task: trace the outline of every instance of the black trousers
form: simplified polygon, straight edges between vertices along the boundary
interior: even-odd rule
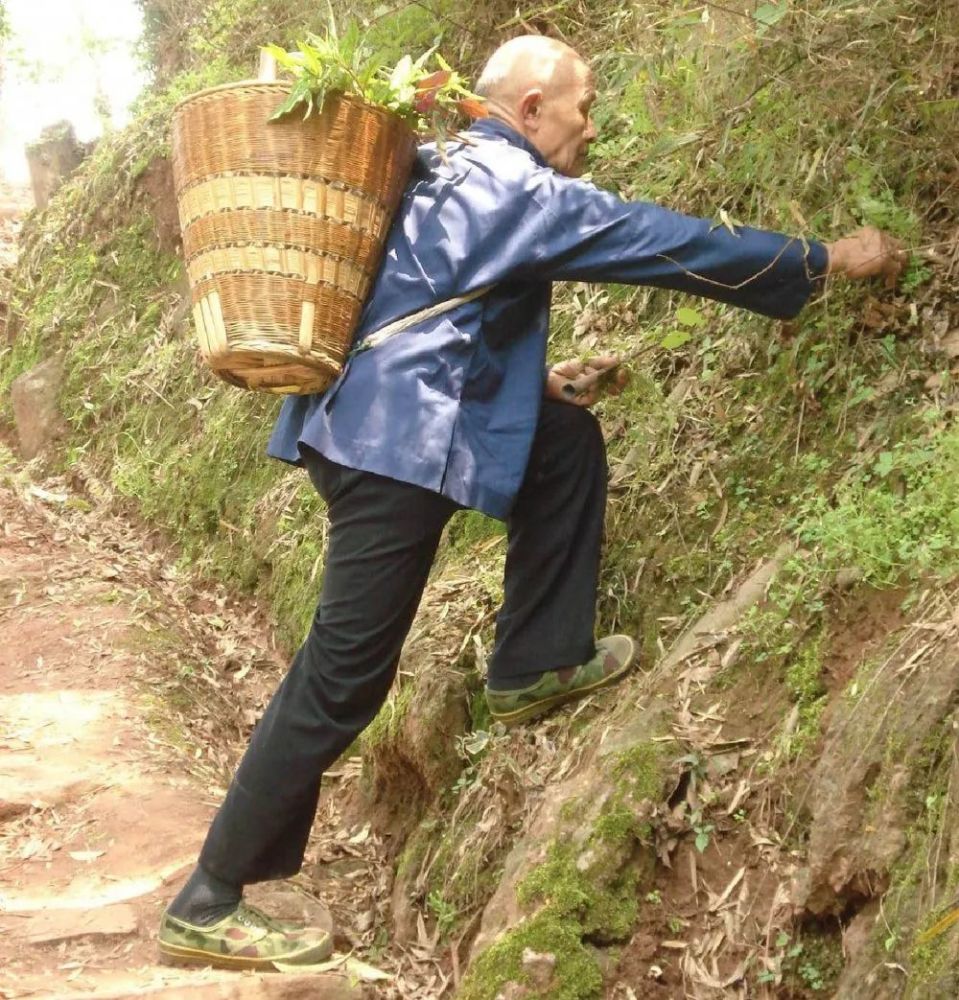
[[[312,481],[327,503],[330,526],[327,558],[318,607],[310,631],[257,726],[226,797],[213,822],[200,856],[200,865],[219,878],[238,884],[288,877],[300,869],[317,806],[321,776],[376,715],[387,696],[444,527],[458,506],[443,496],[415,486],[337,465],[312,452],[305,460]],[[543,671],[582,663],[594,655],[594,620],[607,481],[604,441],[595,418],[584,408],[546,400],[543,405],[524,482],[509,519],[504,602],[497,620],[495,648],[488,665],[488,684],[498,690],[533,684]]]

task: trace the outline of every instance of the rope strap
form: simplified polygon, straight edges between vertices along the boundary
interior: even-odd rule
[[[431,306],[395,321],[380,329],[367,337],[350,354],[354,355],[378,346],[387,340],[419,323],[424,322],[449,311],[461,305],[481,297],[495,286],[487,285],[468,293]]]

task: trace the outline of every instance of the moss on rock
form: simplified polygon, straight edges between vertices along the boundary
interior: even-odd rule
[[[665,743],[641,742],[618,753],[614,759],[612,766],[612,772],[617,781],[617,789],[635,802],[652,799],[658,800],[662,792],[666,761]]]
[[[638,915],[638,893],[639,873],[635,867],[627,864],[610,873],[605,870],[601,844],[595,841],[580,852],[569,845],[557,842],[552,845],[545,861],[526,876],[517,889],[517,897],[524,906],[540,905],[560,917],[574,921],[583,936],[591,940],[607,943],[626,939]]]
[[[581,940],[581,929],[575,921],[564,919],[547,908],[512,930],[501,940],[492,946],[472,964],[457,995],[457,1000],[494,1000],[506,982],[514,982],[530,987],[527,1000],[596,1000],[602,993],[603,977],[597,961]],[[553,983],[546,991],[533,989],[522,963],[523,952],[528,948],[538,953],[551,953],[557,958]]]

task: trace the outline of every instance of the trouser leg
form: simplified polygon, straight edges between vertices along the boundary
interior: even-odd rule
[[[311,630],[257,727],[224,802],[214,820],[200,856],[200,866],[223,880],[240,884],[290,876],[299,870],[316,810],[321,775],[373,719],[388,693],[402,648],[423,591],[443,527],[457,506],[446,498],[411,485],[342,467],[311,453],[305,461],[315,485],[327,501],[330,530],[321,595]]]
[[[543,404],[524,481],[507,524],[508,538],[503,607],[498,617],[495,648],[489,664],[488,683],[493,690],[519,689],[535,682],[544,671],[585,663],[595,654],[594,623],[606,498],[607,470],[604,441],[596,418],[585,408],[547,400]]]

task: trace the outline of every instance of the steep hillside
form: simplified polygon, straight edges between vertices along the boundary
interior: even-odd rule
[[[959,351],[959,10],[952,0],[913,0],[623,4],[568,0],[528,10],[494,2],[474,11],[430,0],[370,15],[375,33],[397,51],[423,48],[442,32],[444,53],[474,70],[498,39],[533,28],[561,35],[593,59],[601,85],[592,173],[596,183],[698,214],[833,239],[864,223],[886,227],[910,247],[910,264],[898,289],[832,284],[798,321],[784,325],[650,289],[578,285],[557,289],[551,352],[556,359],[603,349],[636,351],[629,391],[599,407],[612,466],[600,628],[641,636],[645,668],[621,688],[508,735],[489,725],[481,690],[505,552],[501,525],[466,513],[452,523],[390,702],[362,740],[328,800],[330,815],[360,831],[356,854],[387,869],[354,911],[339,914],[357,948],[402,970],[394,996],[438,996],[447,981],[464,1000],[510,997],[950,997],[959,993],[959,938],[947,922],[957,891],[955,740],[959,694],[956,578],[959,558],[959,437],[954,367]],[[58,351],[65,362],[60,407],[71,431],[53,464],[92,498],[130,514],[179,548],[185,567],[258,596],[271,611],[281,645],[294,646],[311,615],[324,546],[322,508],[300,476],[268,463],[262,451],[278,403],[220,385],[196,364],[169,181],[168,124],[174,101],[206,84],[248,75],[258,42],[289,42],[316,18],[315,5],[289,0],[168,3],[143,0],[159,75],[133,126],[103,143],[45,213],[30,217],[13,283],[18,335],[0,354],[0,417],[9,421],[8,387],[19,374]]]

